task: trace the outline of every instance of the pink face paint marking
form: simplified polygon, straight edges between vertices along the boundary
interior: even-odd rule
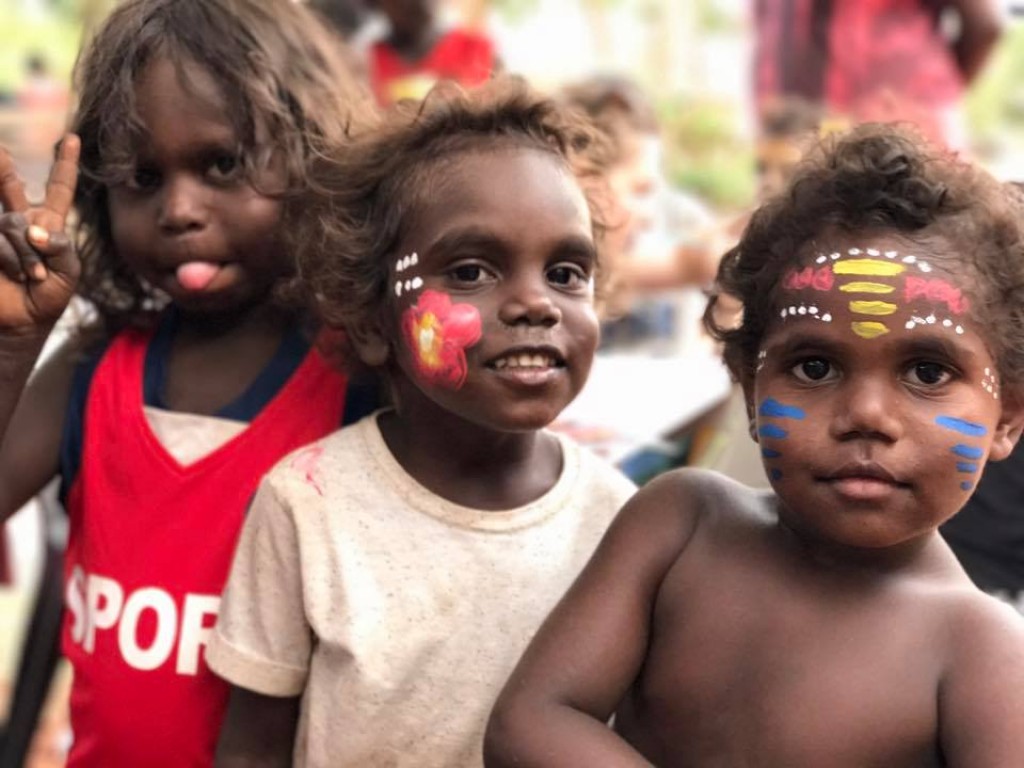
[[[410,350],[417,373],[427,382],[455,389],[462,387],[468,372],[465,353],[465,349],[479,341],[482,333],[482,326],[479,311],[471,304],[453,304],[447,294],[432,290],[426,290],[420,295],[416,305],[410,307],[403,312],[402,324],[405,341]]]
[[[312,446],[298,453],[290,462],[291,467],[303,474],[303,479],[315,489],[318,495],[324,496],[320,483],[319,472],[319,463],[324,451],[323,446]]]
[[[791,270],[784,279],[783,285],[785,289],[798,290],[810,287],[820,291],[827,291],[833,287],[835,278],[831,265],[818,268],[810,267]]]
[[[943,303],[955,314],[962,314],[968,309],[968,301],[962,294],[961,290],[955,287],[945,280],[932,278],[924,278],[908,275],[904,282],[904,300],[910,301],[920,298],[937,303]]]

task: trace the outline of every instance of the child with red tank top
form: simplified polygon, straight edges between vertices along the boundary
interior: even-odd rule
[[[228,688],[210,673],[203,655],[247,505],[262,474],[284,455],[361,414],[351,384],[312,348],[301,312],[276,299],[276,287],[294,273],[282,220],[283,198],[305,183],[308,162],[323,142],[341,143],[362,102],[337,57],[338,45],[302,6],[283,0],[129,0],[110,15],[84,53],[77,68],[79,106],[50,177],[43,206],[31,207],[9,156],[0,154],[0,436],[0,518],[8,516],[58,474],[70,520],[63,649],[74,669],[71,709],[74,737],[70,766],[210,766]],[[44,342],[75,290],[96,305],[100,320],[98,333],[78,333],[28,380]],[[72,205],[79,216],[74,241],[63,232]]]
[[[477,86],[487,81],[499,65],[492,41],[486,36],[474,30],[457,27],[445,29],[438,20],[435,0],[379,0],[378,4],[391,26],[388,37],[373,44],[370,49],[370,77],[375,96],[380,104],[389,105],[405,98],[422,99],[433,85],[442,80],[453,81],[465,87]]]

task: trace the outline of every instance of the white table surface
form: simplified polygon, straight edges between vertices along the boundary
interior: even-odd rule
[[[708,353],[669,357],[657,357],[626,353],[609,353],[596,356],[587,384],[580,395],[562,413],[552,428],[567,432],[612,462],[619,462],[644,446],[657,445],[725,399],[730,392],[731,382],[727,369],[718,357]]]

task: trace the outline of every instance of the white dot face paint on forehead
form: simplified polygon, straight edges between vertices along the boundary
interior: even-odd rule
[[[810,317],[825,322],[831,322],[832,318],[831,314],[826,312],[822,312],[817,305],[793,305],[782,309],[780,315],[784,319],[788,317],[805,316]]]

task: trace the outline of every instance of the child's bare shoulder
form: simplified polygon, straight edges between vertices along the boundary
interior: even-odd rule
[[[965,588],[950,593],[945,602],[947,613],[952,661],[954,665],[966,658],[972,658],[981,653],[1009,653],[1024,670],[1024,617],[1011,606],[974,588]]]
[[[654,532],[666,543],[673,542],[679,550],[703,527],[751,528],[762,527],[775,519],[773,494],[747,487],[713,471],[693,468],[684,468],[665,473],[641,488],[622,510],[619,523]]]
[[[634,498],[638,506],[653,513],[655,509],[665,516],[679,516],[691,520],[695,523],[704,518],[721,518],[759,524],[774,519],[774,496],[771,492],[754,489],[739,483],[717,472],[694,468],[682,468],[663,474],[642,488]]]
[[[1024,747],[1024,618],[1010,606],[979,592],[969,593],[965,590],[949,602],[949,652],[940,682],[939,710],[943,747],[950,766],[1001,766],[1018,764]]]

